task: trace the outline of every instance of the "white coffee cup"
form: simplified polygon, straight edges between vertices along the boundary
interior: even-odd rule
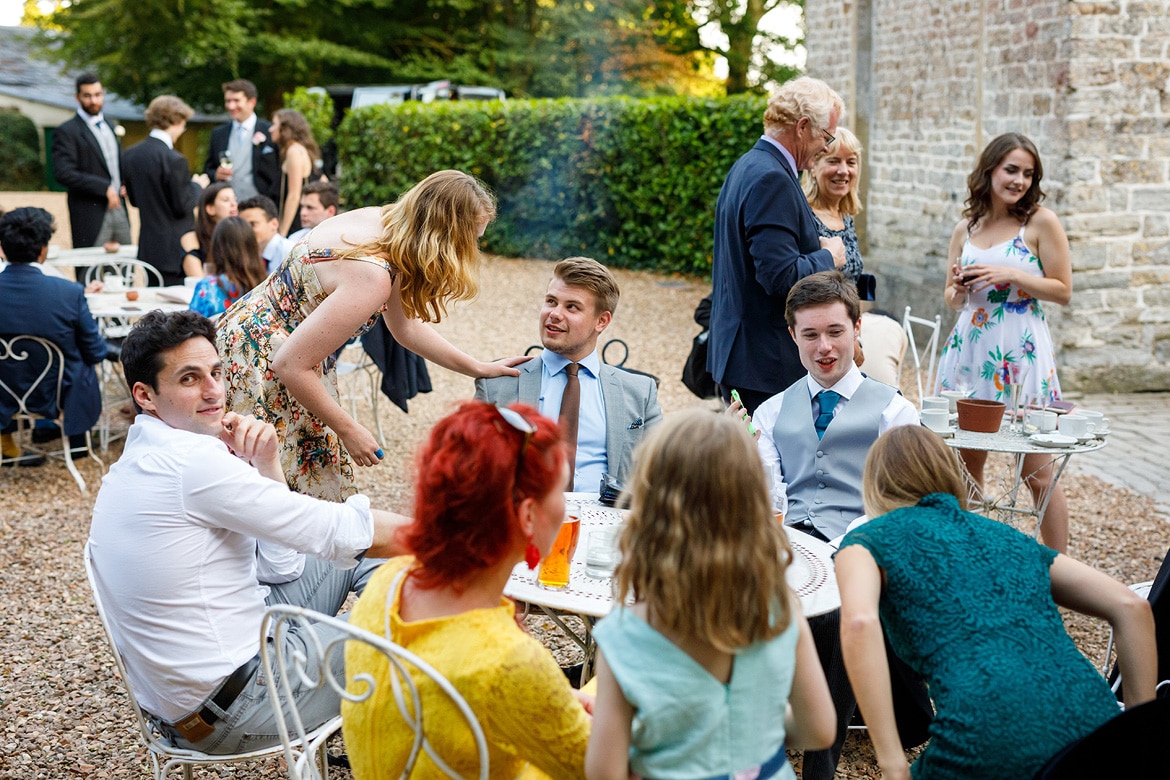
[[[1089,434],[1089,419],[1078,414],[1067,414],[1060,418],[1058,428],[1060,433],[1078,438],[1082,438]]]
[[[949,413],[950,401],[946,398],[939,396],[932,396],[922,398],[921,407],[924,410],[941,410]]]
[[[949,412],[945,409],[929,409],[923,409],[920,415],[920,419],[923,425],[936,432],[945,432],[949,430]]]
[[[104,284],[104,289],[107,291],[121,291],[123,288],[123,278],[118,274],[112,273],[105,275],[103,280]]]
[[[1057,428],[1057,421],[1058,415],[1053,412],[1038,410],[1032,410],[1027,413],[1025,417],[1025,425],[1030,428],[1034,428],[1041,433],[1053,433]]]
[[[1077,416],[1081,416],[1089,421],[1089,432],[1093,432],[1099,429],[1103,428],[1102,422],[1106,419],[1104,413],[1090,410],[1079,409],[1076,413]]]
[[[952,414],[957,413],[957,400],[969,397],[971,393],[955,390],[940,390],[940,395],[948,400],[949,404],[949,410]]]

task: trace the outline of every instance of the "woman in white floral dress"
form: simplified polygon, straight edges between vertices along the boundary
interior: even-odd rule
[[[1022,134],[1008,133],[991,140],[968,179],[969,192],[964,213],[952,236],[948,253],[949,268],[944,295],[947,305],[959,312],[958,321],[944,345],[939,373],[941,389],[968,390],[975,399],[1007,400],[1011,383],[1022,385],[1021,404],[1060,401],[1054,349],[1041,301],[1064,305],[1071,299],[1072,283],[1069,243],[1055,213],[1039,205],[1043,198],[1041,160],[1034,144]],[[1053,491],[1041,527],[1041,541],[1061,553],[1067,552],[1068,518],[1066,500],[1058,484]],[[1051,456],[1031,455],[1024,458],[1024,472],[1033,497],[1044,494],[1052,480]],[[986,451],[959,451],[972,477],[982,485]]]

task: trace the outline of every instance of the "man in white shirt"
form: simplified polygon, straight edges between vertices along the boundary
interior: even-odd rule
[[[611,320],[621,295],[614,277],[607,267],[587,257],[573,257],[556,263],[539,318],[541,341],[544,348],[538,359],[519,365],[520,376],[476,380],[476,399],[507,406],[517,401],[537,407],[543,416],[560,420],[575,454],[573,489],[579,491],[598,491],[604,472],[624,481],[630,469],[633,449],[650,427],[662,420],[654,380],[602,363],[596,350],[597,340]],[[572,399],[572,392],[565,392],[575,383],[578,414],[565,416],[565,399]]]
[[[279,224],[276,203],[262,194],[240,201],[238,208],[239,216],[251,226],[256,237],[260,256],[265,260],[269,274],[273,272],[281,265],[294,243],[279,233]]]
[[[112,241],[124,244],[132,243],[129,222],[123,198],[124,193],[121,176],[120,128],[108,122],[103,112],[105,92],[96,74],[85,72],[75,79],[78,108],[76,116],[57,127],[53,137],[52,154],[54,177],[66,189],[73,247],[97,246]]]
[[[757,445],[771,484],[775,506],[784,509],[784,523],[827,542],[844,534],[850,522],[863,514],[861,475],[868,450],[884,431],[899,425],[919,424],[917,411],[895,388],[864,376],[854,362],[854,347],[860,332],[861,312],[856,286],[838,271],[825,271],[801,278],[792,288],[786,300],[785,317],[806,375],[759,406],[752,420],[759,431]],[[832,778],[856,703],[845,670],[839,642],[839,610],[809,621],[838,715],[838,737],[831,749],[806,753],[803,777]],[[929,702],[919,681],[918,690],[928,711]],[[893,683],[897,686],[901,675],[897,669]],[[905,735],[917,733],[908,726]]]
[[[129,431],[122,457],[111,468],[96,499],[89,541],[98,592],[107,608],[115,643],[125,659],[129,683],[143,708],[175,745],[221,755],[275,743],[276,730],[266,687],[258,677],[258,632],[267,603],[291,603],[335,615],[351,591],[359,592],[379,562],[373,558],[392,553],[392,533],[405,518],[371,510],[367,499],[359,494],[339,505],[288,491],[280,464],[278,442],[272,425],[225,411],[223,369],[216,351],[214,325],[191,310],[168,314],[149,312],[135,326],[123,344],[123,367],[139,414]],[[318,725],[339,712],[339,698],[329,685],[297,695],[301,711]],[[299,637],[289,636],[289,651],[316,652]],[[341,658],[332,671],[342,680]]]

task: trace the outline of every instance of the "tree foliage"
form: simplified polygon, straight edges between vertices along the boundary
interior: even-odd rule
[[[759,68],[758,20],[775,5],[792,0],[73,0],[37,22],[54,41],[54,52],[72,65],[98,68],[108,88],[144,103],[160,93],[173,93],[204,109],[221,105],[220,83],[243,75],[259,85],[264,111],[278,107],[281,94],[303,84],[416,83],[446,78],[458,83],[500,86],[516,97],[624,95],[711,94],[722,87],[711,76],[715,52],[729,57],[731,91],[743,91],[753,55]],[[699,28],[704,24],[720,26],[731,41],[726,48],[709,48],[700,41]]]

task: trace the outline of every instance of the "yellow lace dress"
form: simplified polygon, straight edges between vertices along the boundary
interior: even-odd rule
[[[352,612],[350,623],[384,636],[386,610],[390,611],[391,639],[428,661],[458,689],[475,713],[487,738],[491,778],[554,778],[564,780],[584,777],[584,758],[590,731],[589,719],[549,651],[515,624],[513,602],[503,598],[497,608],[471,610],[451,617],[405,622],[400,619],[401,574],[415,562],[410,556],[392,559],[375,573]],[[344,738],[355,780],[399,777],[409,754],[413,733],[403,721],[394,702],[386,658],[366,646],[351,642],[346,649],[347,678],[364,671],[376,679],[376,693],[367,702],[342,704]],[[463,777],[475,777],[479,769],[474,741],[463,717],[444,694],[417,672],[414,677],[420,687],[427,737],[441,758]],[[438,780],[447,778],[425,754],[421,754],[411,780]]]
[[[339,503],[356,493],[352,460],[336,433],[303,407],[271,370],[272,357],[296,327],[308,317],[327,297],[316,275],[314,263],[325,261],[374,263],[394,276],[394,269],[387,261],[375,257],[338,260],[331,249],[309,249],[306,239],[295,245],[279,268],[261,284],[242,297],[225,312],[217,327],[217,349],[224,367],[228,408],[242,415],[251,415],[273,424],[280,439],[282,465],[290,490]],[[332,398],[339,400],[335,362],[331,356],[315,370]],[[382,311],[375,311],[355,335],[361,335],[379,323]]]

